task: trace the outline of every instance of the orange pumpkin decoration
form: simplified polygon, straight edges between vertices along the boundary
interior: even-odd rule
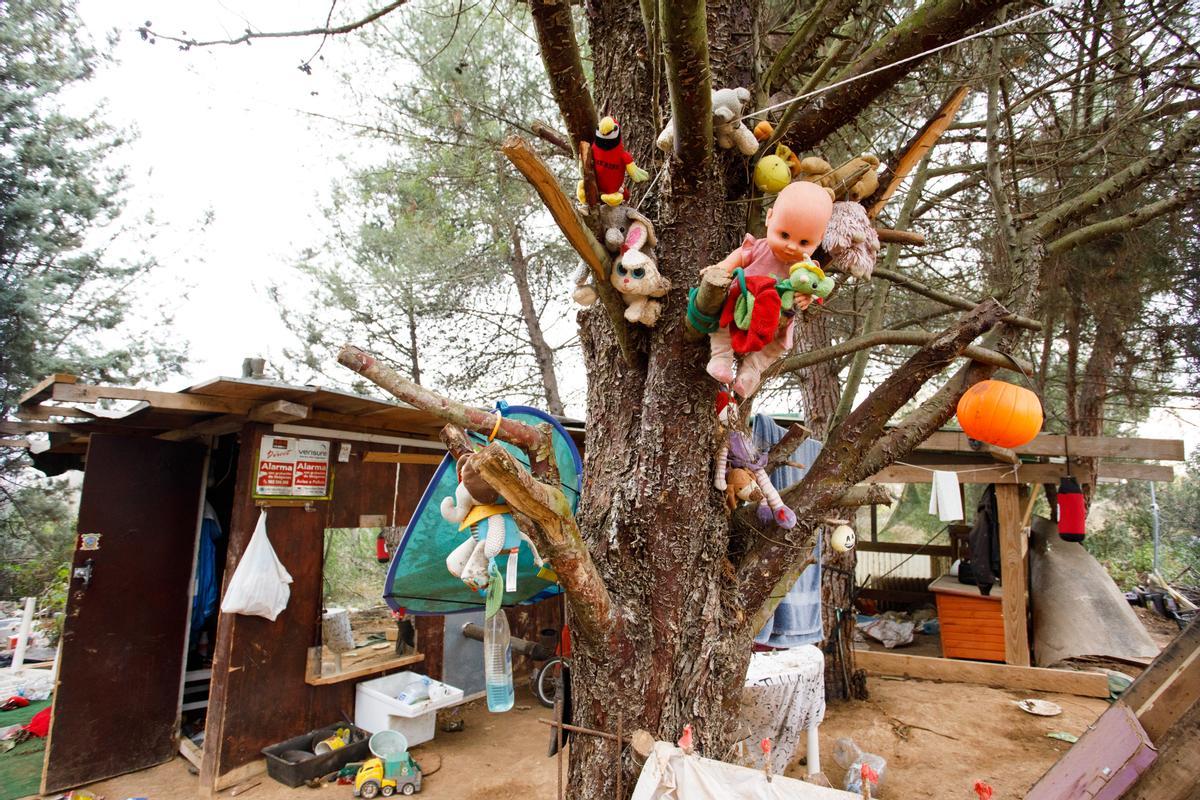
[[[1000,447],[1012,448],[1021,446],[1032,440],[1040,432],[1043,421],[1043,413],[1039,399],[1034,392],[1014,384],[998,380],[985,380],[974,385],[964,393],[957,406],[957,418],[962,429],[970,438]]]
[[[753,130],[754,135],[759,142],[763,142],[770,138],[774,132],[773,126],[768,120],[763,120],[756,124]]]

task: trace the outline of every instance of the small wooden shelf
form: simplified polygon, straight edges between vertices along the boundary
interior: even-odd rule
[[[307,684],[316,686],[329,685],[351,680],[355,680],[375,675],[423,661],[425,657],[423,653],[416,653],[403,656],[398,656],[382,661],[374,661],[358,666],[348,668],[336,673],[327,675],[321,674],[321,665],[322,647],[314,647],[309,649],[305,680]]]
[[[988,596],[980,595],[978,587],[959,583],[956,577],[944,574],[928,586],[936,598],[943,657],[1005,662],[1005,632],[1002,608],[1003,593],[1001,586],[994,586]]]

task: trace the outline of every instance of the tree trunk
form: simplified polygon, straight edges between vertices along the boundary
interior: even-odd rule
[[[510,222],[508,226],[512,251],[509,261],[510,269],[519,294],[523,318],[537,365],[540,373],[548,410],[554,415],[565,416],[565,411],[560,395],[554,365],[554,353],[545,340],[539,315],[533,301],[529,286],[528,273],[528,263],[524,252],[522,240],[518,226]]]

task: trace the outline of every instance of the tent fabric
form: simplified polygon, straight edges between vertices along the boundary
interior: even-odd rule
[[[860,795],[816,785],[775,774],[769,781],[763,770],[743,767],[694,755],[686,755],[677,747],[665,742],[656,742],[643,767],[633,793],[632,800],[861,800]]]
[[[443,519],[439,509],[442,498],[453,496],[458,483],[454,459],[448,453],[438,466],[398,544],[386,577],[384,598],[391,610],[414,614],[443,614],[469,612],[483,607],[485,600],[483,593],[473,592],[447,570],[446,558],[468,533],[457,531],[458,526]],[[549,424],[560,475],[560,487],[574,512],[578,504],[582,467],[580,456],[570,435],[553,417],[537,409],[500,403],[496,407],[504,417],[533,425]],[[519,549],[517,591],[504,593],[504,605],[534,603],[561,592],[556,583],[539,577],[530,548],[525,544]],[[516,446],[500,442],[520,463],[528,465],[528,456]],[[472,433],[470,437],[479,447],[486,444],[486,438]]]
[[[821,566],[819,558],[801,573],[754,641],[758,644],[779,648],[788,648],[820,642],[824,637],[821,603]],[[823,446],[821,442],[812,438],[806,438],[791,455],[791,460],[804,464],[803,468],[786,465],[779,467],[770,474],[772,484],[780,491],[800,481],[819,455]],[[751,418],[752,439],[759,451],[765,453],[782,438],[786,430],[775,423],[769,416],[758,414]],[[822,542],[819,535],[814,547],[815,553],[819,555]]]

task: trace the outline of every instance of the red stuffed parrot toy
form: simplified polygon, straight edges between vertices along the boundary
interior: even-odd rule
[[[595,175],[602,202],[614,207],[620,204],[630,196],[624,180],[627,174],[635,182],[642,182],[648,179],[648,173],[636,165],[632,156],[624,147],[619,124],[612,116],[605,116],[598,124],[591,150]],[[582,180],[578,188],[580,203],[586,203]]]

